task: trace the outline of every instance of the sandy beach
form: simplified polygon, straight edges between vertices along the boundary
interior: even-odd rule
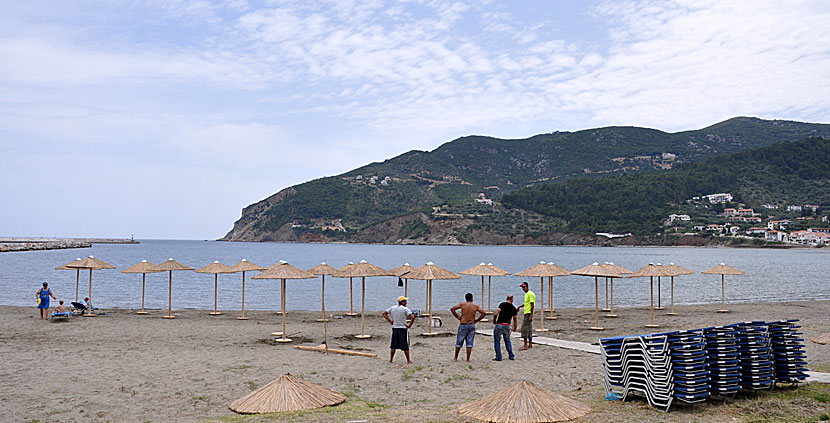
[[[316,322],[320,312],[288,312],[288,332],[295,342],[277,345],[270,333],[281,328],[281,317],[270,311],[245,312],[250,320],[237,320],[238,310],[211,317],[206,310],[183,310],[174,321],[160,318],[167,313],[155,309],[149,316],[136,315],[133,310],[103,310],[104,314],[93,318],[75,317],[60,323],[40,320],[34,307],[0,307],[0,351],[2,384],[0,397],[4,410],[3,421],[75,422],[328,421],[467,421],[456,413],[460,404],[497,391],[524,379],[588,404],[593,411],[579,422],[627,421],[681,422],[696,421],[744,421],[746,416],[770,412],[770,421],[777,421],[776,413],[785,408],[787,417],[816,418],[828,409],[829,387],[817,384],[808,388],[826,401],[750,393],[724,403],[714,401],[694,406],[675,406],[669,414],[648,407],[644,399],[624,402],[603,400],[601,359],[599,355],[539,345],[528,351],[516,351],[516,361],[493,362],[492,336],[477,336],[471,363],[452,361],[456,323],[448,311],[437,313],[444,321],[443,335],[429,338],[416,335],[426,330],[426,319],[417,320],[411,337],[413,365],[408,366],[399,352],[393,364],[388,363],[390,328],[377,311],[366,316],[366,332],[374,337],[364,341],[351,336],[360,332],[360,317],[341,317],[343,312],[333,312],[328,326],[330,346],[378,354],[373,358],[299,351],[293,345],[319,345],[323,339],[323,324]],[[752,320],[802,319],[810,370],[830,371],[830,345],[813,344],[809,339],[830,330],[830,300],[792,303],[731,304],[729,314],[715,313],[719,305],[678,306],[674,318],[658,311],[655,318],[664,330],[687,329]],[[278,415],[241,417],[227,409],[227,404],[287,372],[348,395],[343,405],[319,411]],[[618,308],[619,319],[600,319],[606,330],[600,333],[588,330],[593,323],[594,309],[557,309],[558,320],[545,322],[548,337],[594,343],[601,337],[647,333],[648,308]],[[479,323],[479,328],[491,330],[493,323]]]

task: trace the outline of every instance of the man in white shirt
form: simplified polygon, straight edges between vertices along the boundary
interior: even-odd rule
[[[390,361],[392,364],[396,350],[399,349],[403,351],[407,360],[407,364],[411,364],[409,348],[409,335],[408,330],[414,323],[415,319],[411,310],[406,307],[408,298],[400,295],[397,300],[399,304],[391,307],[383,312],[383,316],[392,326],[392,330]],[[390,314],[392,317],[390,320]]]

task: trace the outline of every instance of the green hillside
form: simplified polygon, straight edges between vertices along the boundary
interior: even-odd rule
[[[830,208],[830,138],[811,138],[805,140],[782,143],[750,151],[712,158],[704,162],[681,165],[671,170],[654,174],[636,174],[594,179],[577,179],[535,186],[506,194],[502,200],[504,206],[532,211],[565,221],[564,230],[577,233],[612,232],[629,232],[644,235],[660,231],[662,222],[670,213],[678,213],[692,197],[721,192],[733,193],[735,201],[760,210],[762,204],[814,204]]]
[[[467,136],[447,143],[430,152],[412,151],[382,162],[372,163],[341,175],[317,179],[287,188],[266,199],[246,207],[233,229],[222,239],[229,240],[284,240],[276,233],[290,223],[311,229],[337,224],[352,232],[390,218],[437,205],[468,202],[481,192],[493,199],[522,188],[552,181],[602,177],[610,174],[652,172],[671,168],[681,164],[811,136],[830,136],[830,125],[740,117],[699,130],[671,134],[651,129],[631,127],[607,127],[574,132],[556,132],[523,139],[508,140],[482,136]]]

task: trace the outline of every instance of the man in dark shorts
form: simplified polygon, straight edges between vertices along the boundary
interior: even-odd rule
[[[454,317],[460,321],[460,323],[457,334],[457,338],[454,361],[457,361],[460,349],[466,341],[466,356],[469,363],[474,341],[475,331],[475,324],[484,318],[486,315],[485,311],[478,305],[473,302],[473,296],[470,292],[465,295],[465,302],[457,304],[450,309]],[[461,310],[461,315],[456,314],[458,310]],[[480,316],[475,316],[478,312]]]
[[[512,322],[512,330],[515,331],[517,327],[517,310],[513,305],[513,295],[508,295],[505,301],[500,304],[494,314],[493,319],[494,327],[493,331],[495,354],[494,361],[502,361],[501,347],[500,342],[502,337],[510,360],[514,360],[514,355],[510,338],[511,330],[511,320]]]
[[[521,329],[521,337],[523,338],[524,344],[519,350],[526,350],[533,347],[532,340],[533,333],[532,324],[536,299],[535,293],[529,290],[527,282],[523,282],[520,286],[525,293],[524,298],[524,303],[521,307],[523,312],[523,323]]]
[[[409,345],[409,334],[408,330],[413,324],[415,320],[413,313],[406,307],[408,298],[400,295],[397,300],[399,304],[391,307],[383,312],[383,317],[392,325],[391,350],[389,363],[392,363],[396,350],[399,349],[403,351],[407,360],[407,364],[413,364],[410,358]]]

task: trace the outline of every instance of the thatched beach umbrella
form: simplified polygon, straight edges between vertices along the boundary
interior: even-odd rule
[[[590,413],[590,408],[586,405],[557,393],[543,389],[528,381],[523,380],[508,388],[475,401],[461,405],[457,411],[464,416],[488,422],[525,423],[558,422],[576,419]]]
[[[79,302],[79,276],[80,268],[68,267],[69,264],[77,263],[81,261],[81,258],[76,258],[75,260],[69,263],[60,266],[55,268],[55,270],[76,270],[76,289],[75,302]]]
[[[404,265],[389,270],[389,272],[395,275],[404,280],[404,287],[405,289],[404,296],[408,297],[408,278],[409,280],[408,274],[415,269],[407,263],[402,264]]]
[[[481,276],[481,292],[482,292],[480,301],[483,305],[485,300],[484,281],[485,275],[491,283],[492,276],[502,276],[509,275],[509,273],[491,264],[486,264],[482,262],[480,264],[460,272],[458,273],[462,274],[476,276]],[[491,315],[490,308],[490,285],[488,285],[487,300],[487,313]],[[480,321],[488,321],[488,318],[484,318]]]
[[[122,271],[122,273],[131,273],[135,274],[142,273],[142,287],[141,306],[141,310],[135,313],[141,315],[145,315],[149,313],[144,308],[145,302],[145,293],[146,273],[155,273],[162,272],[155,265],[150,262],[146,260],[142,260],[142,261]]]
[[[326,319],[325,304],[325,276],[335,274],[337,269],[336,269],[328,265],[324,262],[308,270],[309,273],[321,276],[322,280],[321,303],[321,318],[316,320],[319,322],[323,322],[324,326],[324,344],[327,351],[328,347],[327,326],[327,317]]]
[[[89,290],[88,295],[90,304],[92,304],[92,270],[111,269],[117,268],[92,256],[89,257],[80,261],[76,261],[66,264],[65,267],[80,269],[89,269]],[[83,316],[88,317],[95,316],[91,306]]]
[[[218,311],[218,273],[233,273],[228,266],[223,264],[218,261],[214,261],[214,262],[210,264],[199,269],[196,269],[195,272],[202,273],[207,273],[214,274],[215,278],[215,293],[214,298],[215,300],[214,311],[209,313],[211,315],[221,315],[222,313]]]
[[[694,271],[684,268],[671,262],[665,267],[666,274],[667,272],[671,278],[671,311],[666,313],[668,315],[678,315],[674,311],[674,277],[682,275],[694,274]]]
[[[259,274],[252,277],[252,279],[281,279],[281,302],[283,329],[282,332],[276,332],[271,334],[282,338],[276,341],[281,343],[293,341],[286,337],[286,319],[285,315],[286,307],[286,279],[310,279],[315,278],[315,275],[304,270],[293,266],[283,260],[271,267]]]
[[[420,280],[425,280],[427,285],[427,311],[431,320],[432,312],[432,280],[439,280],[460,279],[460,276],[448,270],[442,268],[430,262],[429,262],[424,265],[411,272],[409,275],[410,278]],[[431,331],[432,325],[430,321],[428,324],[428,332],[421,335],[425,336],[433,336],[439,333],[435,333]]]
[[[242,297],[241,316],[237,317],[237,320],[248,320],[244,313],[245,309],[245,271],[258,271],[265,270],[266,268],[252,263],[243,258],[240,262],[237,263],[229,268],[229,273],[242,272]]]
[[[350,282],[349,288],[350,298],[350,308],[349,312],[345,313],[346,316],[357,316],[359,313],[354,312],[353,305],[353,277],[347,276],[337,276],[340,274],[344,275],[348,273],[349,268],[355,265],[352,261],[340,268],[338,268],[336,273],[331,276],[336,277],[344,277],[342,278],[348,277]]]
[[[650,277],[650,303],[651,323],[645,326],[653,329],[660,326],[654,323],[654,292],[653,281],[654,277],[667,276],[666,270],[662,266],[658,266],[653,263],[651,263],[646,266],[629,275],[628,278],[641,277]]]
[[[172,272],[176,271],[195,270],[190,267],[180,263],[176,261],[172,258],[169,258],[168,260],[159,264],[156,268],[162,271],[169,271],[169,282],[168,305],[168,315],[162,318],[169,319],[173,319],[177,316],[172,315]]]
[[[548,286],[549,288],[548,293],[549,299],[547,312],[548,311],[550,314],[544,318],[547,320],[556,320],[557,318],[554,314],[555,310],[554,303],[554,276],[567,276],[571,274],[571,272],[557,265],[552,262],[548,262],[547,265],[551,270],[551,272],[556,274],[548,277]]]
[[[347,399],[344,395],[334,391],[293,376],[287,373],[262,387],[230,403],[229,407],[232,411],[242,414],[256,414],[306,410],[341,404]]]
[[[541,332],[547,332],[549,329],[544,328],[544,277],[561,276],[563,275],[562,271],[566,272],[568,271],[555,265],[551,266],[543,260],[535,265],[519,272],[515,274],[516,276],[527,277],[540,277],[540,281],[541,289],[539,299],[541,300],[539,307],[535,307],[540,313],[540,327],[535,330]]]
[[[366,277],[387,276],[397,276],[387,271],[364,260],[359,261],[361,262],[347,268],[342,272],[338,271],[334,274],[339,277],[361,277],[362,283],[361,323],[361,334],[354,336],[359,339],[367,339],[372,336],[365,334],[365,283]]]
[[[720,263],[719,265],[707,270],[702,272],[704,274],[720,274],[722,277],[722,308],[717,312],[722,313],[727,313],[730,311],[725,308],[725,275],[743,275],[743,272],[727,265]]]
[[[619,274],[620,276],[633,273],[632,271],[617,265],[612,262],[607,262],[601,265],[603,267]],[[606,281],[610,280],[611,289],[610,292],[610,309],[608,309],[609,313],[604,316],[614,318],[619,316],[613,313],[614,281],[615,277],[606,277]],[[606,291],[606,303],[608,303],[608,291]]]
[[[595,279],[595,314],[596,322],[595,326],[590,328],[593,330],[605,330],[599,325],[598,316],[599,309],[598,300],[598,277],[620,277],[620,275],[614,271],[602,267],[595,261],[592,265],[570,272],[574,275],[587,276],[593,276]]]

